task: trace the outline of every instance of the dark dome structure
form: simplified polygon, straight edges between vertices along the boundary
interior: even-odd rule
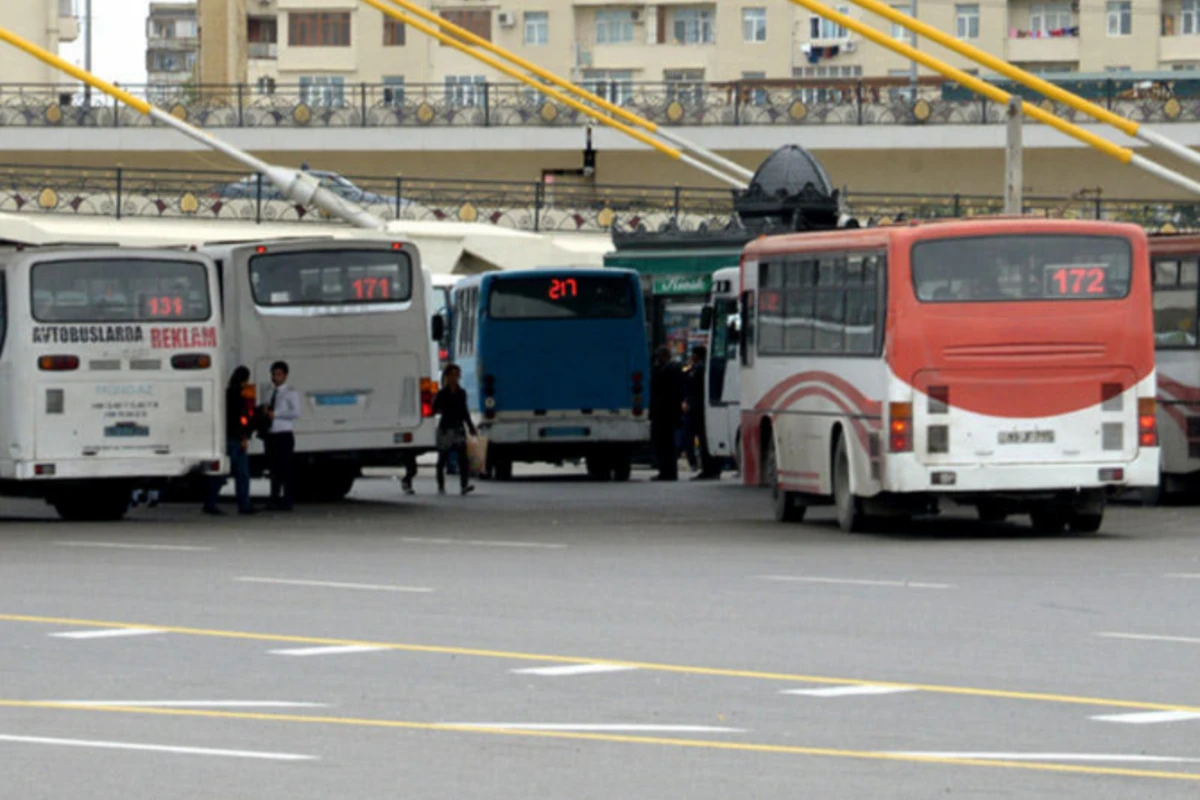
[[[744,225],[750,229],[776,231],[781,228],[796,231],[832,229],[838,227],[839,211],[838,194],[822,166],[810,152],[798,145],[788,145],[778,149],[765,159],[756,172],[747,190],[734,192],[734,206]]]
[[[778,149],[765,159],[757,170],[752,181],[751,189],[757,188],[758,192],[766,196],[787,197],[799,194],[809,186],[826,195],[833,193],[833,187],[821,164],[804,148],[798,145],[788,145]]]

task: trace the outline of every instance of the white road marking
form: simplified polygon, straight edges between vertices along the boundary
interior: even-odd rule
[[[559,543],[488,540],[464,540],[441,538],[406,537],[401,540],[406,543],[421,544],[494,547],[540,549],[564,549],[568,545]]]
[[[1091,720],[1129,724],[1155,724],[1195,720],[1200,719],[1200,712],[1176,711],[1155,711],[1153,712],[1141,712],[1094,716],[1090,717]]]
[[[761,580],[781,582],[787,582],[866,586],[942,590],[956,588],[951,584],[902,581],[855,579],[849,579],[809,576],[761,575],[756,577]]]
[[[1179,579],[1187,579],[1200,580],[1200,573],[1169,573],[1164,576],[1168,578]]]
[[[516,674],[523,674],[545,676],[566,676],[636,670],[637,667],[614,664],[595,663],[591,664],[567,665],[529,668],[510,670]]]
[[[189,755],[214,756],[249,759],[291,761],[316,760],[314,756],[296,754],[184,747],[105,741],[99,741],[8,735],[0,735],[0,742],[6,742],[106,749],[142,751]]]
[[[745,733],[746,729],[710,726],[688,725],[620,724],[552,724],[538,723],[534,724],[512,723],[467,723],[450,722],[437,724],[465,728],[509,730],[581,732],[631,732],[648,733],[652,732],[699,733]]]
[[[1055,761],[1106,762],[1150,763],[1200,763],[1200,759],[1179,757],[1139,755],[1107,754],[1034,753],[974,752],[918,752],[900,751],[887,753],[888,755],[921,758],[988,760]]]
[[[895,686],[873,685],[859,685],[855,686],[830,687],[811,689],[802,689],[782,690],[782,694],[798,695],[829,698],[834,697],[880,695],[918,691],[914,688]]]
[[[151,628],[118,628],[114,629],[92,630],[64,632],[48,634],[52,637],[72,639],[92,639],[161,634],[167,631]]]
[[[360,645],[351,645],[349,646],[328,646],[304,648],[275,650],[268,651],[272,654],[291,656],[309,656],[343,654],[379,651],[391,649],[387,647]]]
[[[117,549],[193,552],[207,552],[212,551],[213,547],[182,545],[148,544],[110,542],[75,541],[55,541],[55,545],[67,547],[81,547]]]
[[[1109,638],[1142,641],[1155,641],[1194,644],[1200,644],[1200,638],[1192,637],[1153,635],[1126,633],[1104,632],[1095,635],[1104,638]]]
[[[409,593],[429,593],[435,591],[431,588],[390,585],[381,585],[323,581],[258,577],[239,577],[234,580],[239,582],[296,586],[360,590]]]
[[[329,704],[304,702],[268,701],[233,701],[227,700],[213,701],[201,700],[179,701],[132,701],[110,700],[51,700],[42,702],[70,706],[93,707],[120,707],[133,708],[137,707],[158,708],[326,708]]]

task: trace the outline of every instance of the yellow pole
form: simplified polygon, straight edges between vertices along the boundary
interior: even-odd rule
[[[1012,95],[994,86],[879,31],[866,24],[838,12],[814,0],[791,0],[795,3],[907,58],[930,68],[973,91],[1003,105],[1007,105]],[[1167,169],[1112,142],[1066,121],[1022,100],[1022,111],[1028,116],[1080,141],[1125,164],[1133,164],[1200,196],[1200,183]]]
[[[0,39],[51,66],[115,98],[145,115],[150,115],[152,107],[149,103],[73,65],[56,55],[41,48],[1,27],[0,29]]]
[[[623,123],[613,119],[552,88],[539,83],[526,75],[492,57],[473,51],[465,44],[393,8],[386,6],[379,0],[361,0],[384,14],[475,58],[483,63],[532,87],[571,108],[613,128],[671,158],[697,167],[738,188],[744,188],[744,184],[739,180],[731,177],[682,153],[679,149],[669,146]]]
[[[1185,146],[1154,132],[1142,129],[1141,125],[1059,87],[982,50],[948,35],[936,28],[907,15],[878,0],[850,0],[856,4],[912,31],[986,67],[1073,109],[1114,127],[1131,137],[1138,138],[1161,147],[1194,164],[1200,164],[1200,155]]]
[[[751,171],[715,153],[661,129],[657,124],[631,112],[535,64],[504,48],[499,47],[486,39],[408,0],[388,0],[394,5],[402,8],[463,40],[501,57],[542,79],[605,110],[627,123],[672,140],[709,158],[724,167],[749,179],[754,176]]]

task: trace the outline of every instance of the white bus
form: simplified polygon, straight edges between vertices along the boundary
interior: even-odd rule
[[[228,364],[250,367],[260,398],[270,395],[270,364],[280,359],[290,365],[290,380],[305,402],[296,428],[298,498],[331,502],[346,497],[364,467],[395,466],[435,447],[435,423],[432,410],[436,386],[435,340],[441,338],[442,324],[429,307],[431,295],[417,249],[408,243],[383,239],[338,239],[245,242],[201,246],[201,250],[215,260],[220,274],[227,321]],[[258,476],[266,466],[261,441],[256,440],[251,449],[251,471]]]
[[[1161,485],[1145,491],[1142,496],[1150,504],[1156,503],[1163,495],[1196,497],[1200,487],[1200,329],[1198,319],[1200,308],[1200,235],[1157,235],[1151,237],[1151,248],[1157,357],[1159,425],[1163,431]]]
[[[740,408],[741,392],[738,344],[740,321],[738,310],[738,299],[740,292],[740,267],[726,267],[713,272],[709,301],[701,315],[709,334],[708,359],[706,369],[705,420],[708,449],[712,456],[720,461],[732,462],[740,472]]]
[[[1139,227],[1109,223],[1014,218],[965,220],[762,238],[745,247],[742,274],[742,426],[744,483],[770,486],[779,520],[799,520],[808,505],[833,501],[843,530],[861,530],[873,515],[906,515],[932,510],[943,498],[974,506],[987,521],[1025,512],[1040,531],[1097,531],[1108,495],[1157,484],[1160,451],[1156,418],[1154,345],[1147,238]]]
[[[126,514],[133,491],[188,476],[225,473],[223,334],[216,276],[212,262],[203,256],[171,250],[57,249],[21,249],[0,255],[0,410],[0,491],[10,495],[43,497],[67,520],[118,520]]]

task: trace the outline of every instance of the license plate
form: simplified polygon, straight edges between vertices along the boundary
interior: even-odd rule
[[[150,434],[150,428],[133,423],[118,423],[118,424],[104,428],[104,436],[109,437],[123,438],[132,437],[148,437]]]
[[[350,406],[357,405],[358,401],[358,395],[354,394],[331,394],[329,395],[319,395],[315,398],[318,406]]]
[[[1003,431],[999,433],[998,438],[999,444],[1043,444],[1054,443],[1055,435],[1053,430],[1028,430],[1026,431]]]
[[[553,427],[551,428],[541,428],[540,435],[544,438],[555,438],[586,437],[590,434],[590,429],[586,427]]]

